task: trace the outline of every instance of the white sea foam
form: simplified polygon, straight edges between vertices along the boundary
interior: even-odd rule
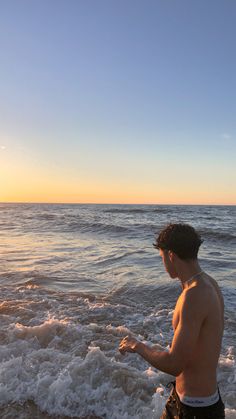
[[[68,333],[72,335],[70,341],[77,340],[80,347],[80,341],[87,338],[90,331],[95,329],[93,324],[89,326],[86,334],[85,327],[77,328],[58,321],[54,319],[37,326],[29,327],[17,324],[9,329],[10,344],[1,348],[0,391],[0,400],[2,405],[14,402],[22,403],[32,399],[42,410],[54,415],[82,416],[88,414],[106,415],[110,418],[144,418],[147,414],[151,417],[157,418],[165,400],[164,396],[160,392],[156,393],[155,390],[160,382],[158,373],[150,370],[141,372],[126,363],[109,358],[97,347],[90,347],[84,358],[72,351],[63,352],[63,341],[60,350],[55,348],[58,342]],[[107,328],[115,334],[128,331],[121,328]]]
[[[152,419],[159,419],[167,397],[165,386],[172,378],[150,367],[136,355],[130,354],[122,357],[114,348],[122,337],[132,331],[124,326],[100,326],[95,323],[84,325],[76,325],[64,320],[52,318],[36,326],[25,326],[19,323],[9,325],[7,330],[8,336],[7,343],[0,346],[0,404],[3,406],[10,403],[22,403],[32,400],[41,410],[53,415],[80,416],[94,414],[111,419],[140,419],[148,417]],[[233,418],[234,411],[228,407],[233,403],[235,384],[235,368],[233,350],[229,348],[228,356],[220,359],[219,379],[227,383],[227,394],[223,391],[226,402],[226,415],[227,419]],[[103,344],[107,341],[104,350],[95,345],[100,339]]]

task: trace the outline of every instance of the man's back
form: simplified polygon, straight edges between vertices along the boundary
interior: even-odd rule
[[[186,338],[184,344],[192,346],[191,354],[183,370],[176,379],[176,389],[179,394],[189,396],[198,396],[203,397],[213,395],[217,388],[216,370],[220,353],[224,322],[224,307],[223,298],[216,282],[209,276],[203,273],[198,278],[189,283],[182,293],[177,302],[173,318],[173,325],[175,333],[181,334],[181,328],[186,328],[185,333]],[[188,347],[183,348],[188,357]],[[196,337],[194,343],[192,341],[192,334]]]

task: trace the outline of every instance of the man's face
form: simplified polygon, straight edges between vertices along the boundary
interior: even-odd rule
[[[166,250],[164,250],[160,249],[160,255],[162,259],[164,265],[167,272],[171,278],[177,278],[178,275],[177,274],[174,264],[173,258],[170,257],[170,251]]]

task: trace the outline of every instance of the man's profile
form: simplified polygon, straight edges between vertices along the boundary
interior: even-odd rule
[[[182,292],[177,301],[172,320],[174,335],[169,352],[165,351],[158,351],[131,337],[127,336],[120,343],[119,349],[122,354],[126,352],[136,352],[154,367],[176,377],[168,400],[161,419],[221,419],[225,418],[224,405],[221,399],[217,384],[216,370],[220,353],[224,324],[224,307],[223,298],[216,281],[201,269],[197,257],[202,240],[194,228],[186,224],[169,224],[158,236],[154,245],[159,251],[166,269],[171,278],[177,278],[181,281]]]

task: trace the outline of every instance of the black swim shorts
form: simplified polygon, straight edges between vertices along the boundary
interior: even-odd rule
[[[160,419],[225,419],[224,405],[220,397],[217,403],[210,406],[204,407],[194,407],[188,406],[184,404],[180,401],[179,397],[175,389],[175,384],[173,381],[172,385],[173,385],[170,395],[168,399],[164,410]]]

